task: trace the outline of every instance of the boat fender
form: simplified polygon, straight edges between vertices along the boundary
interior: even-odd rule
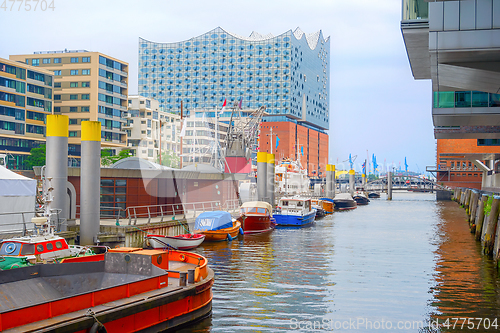
[[[99,322],[95,322],[91,328],[90,327],[89,333],[107,333],[107,331],[105,327],[102,323]]]
[[[240,235],[244,235],[244,232],[242,228],[240,228],[239,231]]]
[[[232,241],[233,239],[229,233],[227,235],[227,239],[228,241]]]

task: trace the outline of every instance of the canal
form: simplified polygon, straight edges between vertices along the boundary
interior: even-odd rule
[[[338,212],[315,222],[312,226],[300,229],[280,228],[266,235],[246,236],[231,242],[204,244],[195,251],[207,257],[215,275],[212,317],[185,328],[182,332],[281,332],[298,330],[319,332],[324,331],[349,332],[377,331],[381,332],[459,332],[472,328],[476,331],[497,331],[500,326],[500,283],[493,261],[481,255],[481,247],[469,232],[464,209],[454,202],[436,202],[434,194],[422,193],[395,192],[392,201],[386,200],[384,193],[380,199],[373,199],[368,206],[361,206],[352,211]]]

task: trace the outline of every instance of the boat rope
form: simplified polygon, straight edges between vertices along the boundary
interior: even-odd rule
[[[91,317],[94,319],[94,323],[90,330],[89,329],[89,333],[107,333],[107,331],[105,327],[97,318],[94,312],[90,309],[89,308],[85,316]]]

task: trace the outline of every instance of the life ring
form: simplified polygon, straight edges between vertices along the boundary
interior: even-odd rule
[[[6,253],[10,254],[14,252],[16,249],[16,244],[14,243],[8,243],[5,249]]]
[[[99,322],[95,322],[91,328],[90,327],[89,333],[107,333],[107,331],[105,327],[102,323]]]
[[[15,263],[11,265],[10,268],[10,269],[19,268],[21,267],[19,264]]]
[[[180,260],[184,262],[186,261],[186,256],[184,254],[180,254]]]

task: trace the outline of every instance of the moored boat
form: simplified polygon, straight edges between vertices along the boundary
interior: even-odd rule
[[[329,198],[321,198],[322,202],[322,207],[324,210],[326,214],[332,214],[334,211],[334,203],[333,199]]]
[[[298,197],[290,197],[286,198],[281,198],[279,201],[279,205],[276,211],[273,215],[276,221],[276,226],[304,226],[309,224],[313,222],[316,214],[316,210],[312,207],[310,198]]]
[[[195,248],[199,246],[205,239],[205,235],[201,234],[183,234],[175,236],[157,235],[149,234],[145,236],[146,240],[153,249],[164,249],[173,248],[179,250],[190,250]]]
[[[103,261],[68,263],[53,265],[38,265],[0,272],[0,292],[5,301],[0,302],[0,330],[4,332],[50,331],[67,332],[137,332],[141,331],[156,332],[174,328],[209,315],[211,311],[214,273],[207,265],[207,261],[203,256],[193,253],[172,250],[168,251],[146,250],[138,248],[119,248],[108,251]]]
[[[108,248],[104,246],[89,246],[69,245],[65,238],[54,234],[52,228],[48,225],[48,221],[46,217],[33,218],[33,221],[40,226],[38,234],[5,239],[0,242],[0,256],[3,258],[0,261],[0,268],[4,270],[7,269],[23,267],[33,265],[39,263],[45,263],[58,262],[59,260],[85,256],[92,256],[106,252]],[[90,259],[93,260],[102,260],[103,256]]]
[[[253,201],[249,202],[246,202],[241,205],[240,212],[240,217],[237,219],[241,222],[244,234],[250,234],[266,232],[273,230],[275,226],[275,220],[272,214],[272,207],[269,203],[265,202],[257,201]]]
[[[366,195],[362,192],[356,191],[358,192],[355,192],[352,198],[356,201],[357,205],[368,205],[368,204],[370,201]]]
[[[231,240],[240,234],[241,225],[240,221],[234,220],[229,212],[221,211],[214,211],[212,212],[203,212],[195,219],[195,232],[205,235],[205,241],[216,241]]]
[[[357,204],[356,202],[349,193],[338,193],[340,194],[336,194],[335,198],[333,199],[334,203],[334,209],[337,210],[348,210],[357,208]]]
[[[325,210],[323,208],[323,200],[319,199],[311,199],[311,203],[313,208],[316,209],[316,214],[315,218],[320,218],[325,216],[326,214]]]
[[[368,198],[380,198],[380,193],[374,192],[369,192],[368,194]]]

